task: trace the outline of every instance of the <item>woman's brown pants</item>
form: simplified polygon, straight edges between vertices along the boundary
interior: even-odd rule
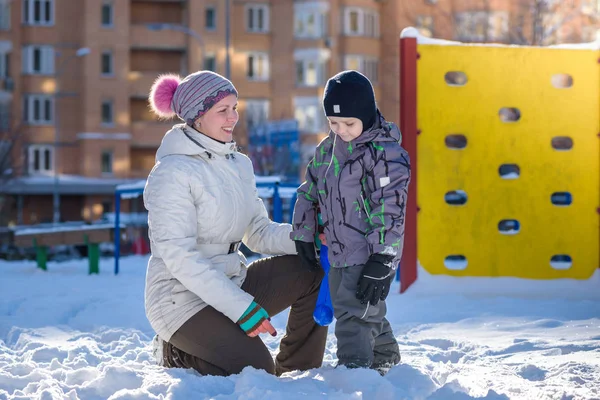
[[[278,256],[258,260],[249,265],[246,279],[241,288],[255,297],[255,301],[265,309],[269,315],[273,316],[291,307],[285,336],[281,339],[280,350],[274,362],[270,352],[258,336],[253,338],[246,335],[238,325],[212,307],[208,306],[197,313],[182,326],[163,347],[163,360],[166,367],[193,368],[201,374],[225,376],[240,373],[244,367],[251,366],[277,375],[294,370],[305,370],[320,367],[323,359],[328,328],[317,325],[313,318],[313,314],[321,281],[323,276],[323,271],[311,272],[302,267],[298,256]]]

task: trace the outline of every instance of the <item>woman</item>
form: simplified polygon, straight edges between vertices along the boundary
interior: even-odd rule
[[[152,110],[162,118],[179,117],[185,123],[174,126],[164,137],[156,156],[156,163],[148,178],[144,193],[144,202],[149,214],[148,219],[152,255],[148,265],[145,294],[146,313],[151,325],[156,332],[155,347],[159,363],[168,367],[192,368],[205,375],[226,375],[239,373],[247,365],[279,375],[285,372],[320,367],[323,358],[327,329],[315,324],[312,315],[323,273],[304,266],[296,255],[295,244],[289,237],[291,225],[272,222],[256,190],[252,164],[249,158],[238,152],[232,134],[238,119],[236,89],[230,81],[213,72],[199,71],[182,79],[173,75],[160,76],[152,87],[149,99]],[[291,306],[288,323],[275,363],[258,335],[264,333],[276,334],[269,318]],[[279,256],[259,260],[246,267],[247,261],[238,249],[241,241],[253,251]]]

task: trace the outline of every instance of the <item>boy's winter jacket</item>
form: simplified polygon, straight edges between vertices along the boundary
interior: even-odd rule
[[[396,125],[386,121],[378,112],[378,119],[374,126],[350,142],[344,142],[332,132],[318,145],[314,157],[308,165],[306,173],[306,181],[300,186],[293,219],[293,232],[289,235],[293,240],[308,242],[314,241],[316,226],[316,206],[319,205],[326,235],[329,259],[332,267],[343,267],[365,264],[371,254],[393,255],[392,268],[396,267],[402,254],[403,246],[407,192],[410,179],[410,163],[408,154],[401,146],[401,135]]]

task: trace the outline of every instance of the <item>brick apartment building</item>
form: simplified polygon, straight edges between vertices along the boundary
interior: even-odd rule
[[[235,135],[242,148],[248,146],[248,126],[268,120],[297,119],[301,136],[301,152],[306,158],[325,133],[326,125],[321,109],[322,88],[327,78],[342,69],[361,69],[373,82],[381,110],[388,119],[398,121],[398,37],[403,28],[414,25],[425,35],[467,41],[490,41],[506,43],[541,44],[595,40],[596,1],[585,0],[544,2],[543,10],[535,0],[319,0],[308,1],[276,0],[15,0],[0,0],[0,132],[0,154],[12,140],[11,164],[5,175],[13,179],[0,181],[0,225],[52,222],[54,189],[59,188],[61,220],[94,220],[113,209],[114,185],[146,177],[154,162],[155,152],[173,121],[158,121],[148,112],[147,97],[151,84],[160,72],[184,75],[203,68],[227,75],[226,62],[229,53],[230,77],[240,93],[240,119]]]

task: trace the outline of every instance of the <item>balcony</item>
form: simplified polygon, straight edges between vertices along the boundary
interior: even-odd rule
[[[138,73],[147,74],[154,74],[158,71],[164,73],[168,72],[175,73],[180,73],[185,65],[185,53],[177,50],[161,49],[131,49],[130,54],[130,70],[134,75]]]
[[[157,148],[155,147],[131,147],[129,155],[130,163],[130,170],[129,177],[134,178],[145,179],[153,167],[155,163],[155,159]]]
[[[132,3],[185,3],[190,0],[132,0]]]
[[[131,26],[130,35],[131,48],[148,49],[167,49],[171,50],[180,49],[182,50],[187,48],[187,39],[185,33],[173,30],[150,30],[146,24],[136,24]]]
[[[148,96],[151,87],[154,82],[161,73],[162,72],[150,72],[132,71],[128,73],[128,78],[130,85],[130,97],[142,98],[146,98]]]
[[[14,90],[14,81],[12,78],[8,77],[3,77],[1,78],[0,79],[0,101],[7,101],[11,99],[12,99],[12,95]]]
[[[165,134],[174,124],[178,123],[179,120],[171,120],[167,122],[151,121],[136,121],[132,122],[131,129],[132,136],[131,141],[131,145],[137,147],[151,147],[158,148]]]

